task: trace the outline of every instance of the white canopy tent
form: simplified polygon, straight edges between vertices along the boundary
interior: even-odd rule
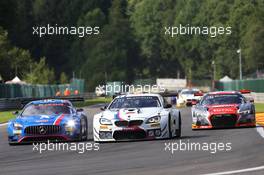
[[[218,81],[222,82],[228,82],[232,81],[232,79],[226,75],[227,76],[225,76]]]
[[[26,82],[22,81],[16,76],[16,77],[9,81],[5,82],[7,84],[26,84]]]

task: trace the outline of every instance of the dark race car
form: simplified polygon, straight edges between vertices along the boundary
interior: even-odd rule
[[[252,100],[248,101],[241,93],[247,93],[250,91],[243,91],[239,92],[233,91],[220,91],[218,92],[212,92],[205,95],[202,98],[196,105],[192,107],[192,129],[197,129],[218,128],[222,128],[245,127],[252,127],[256,126],[255,115],[255,107]]]
[[[60,141],[87,140],[87,127],[88,125],[86,116],[83,114],[82,110],[78,110],[74,108],[70,102],[66,100],[40,100],[28,103],[18,115],[15,119],[9,121],[7,129],[9,143],[10,145],[15,144],[27,142],[45,141],[49,140],[54,141]]]

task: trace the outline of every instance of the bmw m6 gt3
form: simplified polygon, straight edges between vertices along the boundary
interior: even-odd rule
[[[177,137],[181,137],[181,118],[180,111],[168,104],[166,102],[162,96],[158,94],[131,94],[129,95],[121,95],[116,97],[103,112],[99,113],[94,116],[93,125],[93,132],[94,140],[98,142],[128,140],[136,140],[157,139]]]

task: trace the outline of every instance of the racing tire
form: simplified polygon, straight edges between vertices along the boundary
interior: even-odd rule
[[[18,145],[18,143],[10,142],[9,143],[10,146],[14,146]]]
[[[81,117],[80,130],[80,134],[79,141],[86,141],[88,138],[88,134],[87,127],[88,125],[87,120],[84,116],[82,119]]]
[[[169,135],[170,140],[172,137],[171,124],[171,115],[169,115],[168,118],[168,128],[169,134],[168,132]]]
[[[176,132],[176,136],[174,137],[179,138],[181,137],[181,116],[179,112],[179,122],[178,120],[179,124],[179,129],[176,129],[175,134]]]

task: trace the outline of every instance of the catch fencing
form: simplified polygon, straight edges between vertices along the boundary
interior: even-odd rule
[[[49,85],[40,85],[20,84],[0,84],[0,98],[38,98],[51,97],[55,96],[57,92],[60,92],[62,95],[66,88],[67,88],[71,91],[72,95],[77,89],[79,95],[84,93],[84,86],[85,84],[83,79],[72,79],[70,83],[70,84]]]
[[[252,91],[252,92],[263,93],[264,93],[264,79],[253,79],[251,80],[236,80],[225,82],[221,82],[217,81],[215,84],[215,88],[218,90],[226,91],[227,90],[235,90],[248,89]]]

